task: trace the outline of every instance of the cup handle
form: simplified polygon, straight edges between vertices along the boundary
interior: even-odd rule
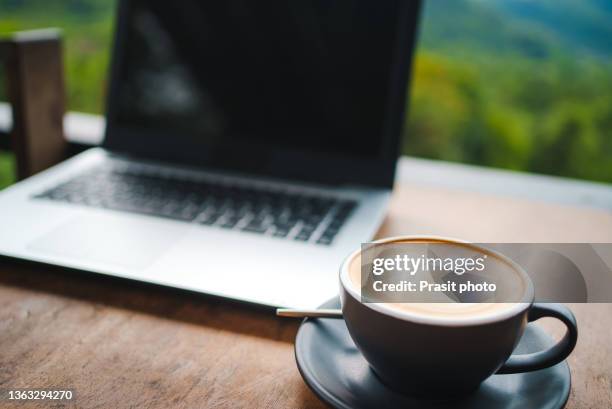
[[[576,344],[578,336],[576,320],[573,314],[568,308],[561,304],[545,303],[534,303],[528,314],[528,323],[544,317],[550,317],[558,319],[564,323],[567,329],[566,333],[558,343],[546,350],[529,354],[519,355],[511,355],[504,365],[495,373],[500,374],[508,374],[528,372],[550,367],[564,360],[573,350]]]

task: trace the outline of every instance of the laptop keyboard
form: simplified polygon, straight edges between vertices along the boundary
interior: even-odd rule
[[[110,167],[105,166],[89,170],[34,197],[88,206],[143,214],[235,230],[324,245],[330,245],[356,206],[356,201],[330,197],[292,192],[279,189],[259,187],[242,183],[218,183],[208,180],[196,180],[156,173],[138,166]]]

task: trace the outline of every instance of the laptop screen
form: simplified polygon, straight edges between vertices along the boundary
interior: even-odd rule
[[[165,139],[164,145],[183,146],[191,151],[220,152],[239,160],[248,153],[284,152],[290,156],[377,160],[383,158],[399,137],[399,128],[389,131],[391,94],[398,83],[397,56],[401,1],[341,0],[296,1],[276,0],[253,1],[241,0],[208,1],[196,0],[132,0],[124,3],[117,40],[120,54],[114,68],[111,104],[111,128],[129,130],[134,134],[148,134],[152,144]],[[410,56],[411,50],[409,46],[405,51]]]

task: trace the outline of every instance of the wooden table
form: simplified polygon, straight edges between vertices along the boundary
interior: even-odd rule
[[[293,344],[298,325],[295,321],[276,318],[270,310],[259,310],[226,301],[164,288],[0,259],[0,388],[74,388],[77,402],[60,407],[109,408],[138,407],[154,408],[245,407],[319,408],[324,406],[301,379],[294,361]],[[612,242],[612,214],[608,211],[565,206],[404,183],[397,188],[389,215],[379,236],[422,233],[452,236],[480,242],[543,241]],[[568,408],[612,408],[612,304],[571,305],[578,319],[580,336],[576,350],[569,360],[574,380]],[[558,336],[562,329],[553,322],[544,322]],[[13,406],[1,401],[1,407],[38,407],[19,404]],[[39,407],[52,407],[47,402]]]

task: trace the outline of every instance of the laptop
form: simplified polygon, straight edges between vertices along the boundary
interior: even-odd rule
[[[384,217],[393,186],[418,14],[418,2],[354,0],[292,1],[124,0],[119,3],[107,101],[107,124],[103,143],[0,192],[0,251],[2,255],[220,296],[265,305],[312,309],[338,293],[338,268],[344,257],[374,236]]]

